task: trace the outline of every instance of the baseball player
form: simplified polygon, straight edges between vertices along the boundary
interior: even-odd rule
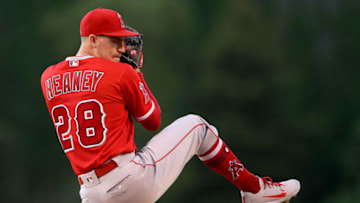
[[[139,122],[146,130],[155,131],[159,128],[161,121],[161,112],[159,104],[147,85],[141,72],[142,64],[142,44],[141,35],[129,26],[127,30],[121,15],[114,10],[99,8],[89,12],[82,18],[80,26],[81,44],[76,56],[67,57],[64,61],[49,67],[43,72],[41,79],[42,91],[61,146],[69,160],[74,171],[77,175],[80,186],[80,195],[83,203],[155,203],[173,183],[179,175],[188,161],[195,155],[207,166],[233,183],[241,191],[243,203],[262,203],[269,202],[276,203],[288,201],[300,191],[300,184],[298,180],[292,179],[280,182],[273,182],[269,177],[259,177],[248,171],[219,136],[216,128],[198,115],[187,115],[176,120],[157,134],[140,151],[136,147],[134,141],[134,121]]]

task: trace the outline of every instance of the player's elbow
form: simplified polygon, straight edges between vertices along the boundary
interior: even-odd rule
[[[154,131],[158,130],[161,124],[161,112],[158,108],[149,118],[141,122],[142,126],[147,130],[152,131]]]
[[[143,123],[142,124],[142,125],[146,130],[151,131],[157,131],[159,128],[161,124],[161,119],[158,119],[158,120],[146,123],[147,122]]]

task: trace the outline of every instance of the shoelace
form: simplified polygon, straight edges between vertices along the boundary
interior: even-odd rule
[[[278,187],[282,186],[282,184],[278,182],[273,182],[273,180],[269,177],[261,177],[262,180],[264,184],[264,189],[266,189],[266,187]]]

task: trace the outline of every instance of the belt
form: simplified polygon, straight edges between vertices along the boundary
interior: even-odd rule
[[[118,166],[116,162],[112,160],[110,161],[99,168],[95,169],[94,168],[95,175],[96,173],[97,178],[99,178],[103,176]],[[78,180],[80,184],[81,185],[85,184],[84,183],[81,177],[78,177]]]

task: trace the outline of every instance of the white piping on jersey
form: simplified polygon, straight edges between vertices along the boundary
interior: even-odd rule
[[[90,58],[93,58],[95,56],[70,56],[65,59],[66,61],[73,60],[82,60]]]
[[[217,155],[218,153],[221,149],[223,145],[223,141],[219,138],[219,141],[215,149],[210,153],[204,156],[199,156],[199,158],[201,161],[205,161],[209,160]]]
[[[136,121],[142,121],[146,119],[153,113],[155,109],[155,105],[153,101],[152,100],[152,105],[150,109],[144,116],[138,117],[135,118]]]

